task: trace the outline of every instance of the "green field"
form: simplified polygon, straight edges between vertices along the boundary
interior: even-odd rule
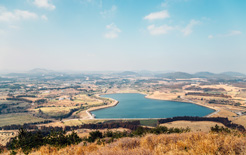
[[[135,121],[139,119],[129,120],[81,120],[77,119],[79,120],[70,120],[64,121],[64,125],[69,126],[73,126],[87,124],[91,124],[104,123],[108,123],[121,121],[125,122],[123,121]],[[157,126],[157,119],[144,119],[142,120],[138,120],[140,121],[140,125],[144,126],[148,126],[155,127]]]
[[[61,117],[70,113],[70,110],[77,108],[79,108],[79,106],[72,106],[70,107],[44,107],[37,109],[34,110],[38,111],[39,109],[45,114],[46,114],[51,117]]]
[[[157,119],[150,119],[146,120],[140,120],[140,125],[146,126],[150,126],[155,127],[157,126]]]
[[[31,116],[33,115],[28,114],[24,114],[18,113],[20,114],[16,113],[18,114],[8,114],[0,115],[0,126],[10,125],[14,124],[18,124],[23,125],[21,124],[27,123],[40,122],[45,120],[46,119],[35,117]]]
[[[16,103],[20,103],[22,101],[12,101],[4,100],[0,100],[0,104],[9,104]]]

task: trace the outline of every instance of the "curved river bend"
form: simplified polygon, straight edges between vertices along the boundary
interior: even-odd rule
[[[110,107],[108,108],[91,111],[92,114],[96,115],[96,118],[151,118],[168,118],[178,116],[205,116],[213,112],[214,112],[214,110],[198,105],[190,103],[172,101],[158,100],[149,99],[145,98],[145,95],[132,93],[128,93],[130,94],[112,94],[104,95],[101,97],[112,98],[120,102],[114,107]]]

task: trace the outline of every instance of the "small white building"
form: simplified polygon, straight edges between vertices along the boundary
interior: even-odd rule
[[[64,98],[62,97],[60,97],[59,100],[64,100]]]

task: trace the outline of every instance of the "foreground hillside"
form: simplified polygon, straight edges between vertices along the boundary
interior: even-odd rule
[[[109,144],[105,146],[101,145],[92,144],[88,146],[83,146],[79,145],[75,146],[70,146],[60,150],[54,149],[47,146],[40,148],[40,150],[32,153],[33,155],[40,154],[69,154],[73,155],[78,154],[85,154],[116,155],[114,154],[122,155],[126,155],[139,154],[143,155],[158,154],[246,154],[246,141],[245,137],[236,136],[232,135],[220,134],[191,133],[184,133],[182,134],[160,135],[147,135],[141,138],[123,138],[113,143]]]
[[[142,137],[132,137],[134,138],[127,137],[119,139],[113,142],[108,144],[92,143],[85,146],[83,142],[77,145],[68,146],[64,148],[58,149],[54,147],[47,146],[43,146],[37,150],[32,151],[30,154],[35,155],[51,155],[56,154],[65,155],[69,154],[70,155],[116,155],[133,155],[137,154],[146,155],[177,154],[240,154],[246,154],[246,138],[240,133],[212,133],[194,132],[189,133],[173,134],[159,134],[161,135],[148,134]],[[3,154],[7,154],[10,152],[6,152]]]

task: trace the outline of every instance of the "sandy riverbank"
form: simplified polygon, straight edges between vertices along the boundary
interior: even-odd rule
[[[93,107],[87,110],[86,111],[86,112],[90,118],[88,119],[95,119],[93,115],[92,116],[91,111],[93,111],[106,108],[117,106],[116,105],[120,102],[111,98],[110,99],[114,101],[110,104],[108,105],[99,106],[97,107]]]
[[[182,96],[178,101],[177,98],[172,98],[175,96],[172,94],[168,95],[163,96],[165,97],[159,97],[161,96],[156,97],[151,95],[146,95],[145,98],[157,100],[173,101],[184,102],[188,103],[197,104],[197,105],[205,107],[210,109],[215,110],[214,112],[207,115],[204,117],[212,117],[213,115],[218,113],[219,111],[220,113],[220,109],[221,108],[210,105],[204,104],[198,102],[194,102],[194,101],[182,98]]]

